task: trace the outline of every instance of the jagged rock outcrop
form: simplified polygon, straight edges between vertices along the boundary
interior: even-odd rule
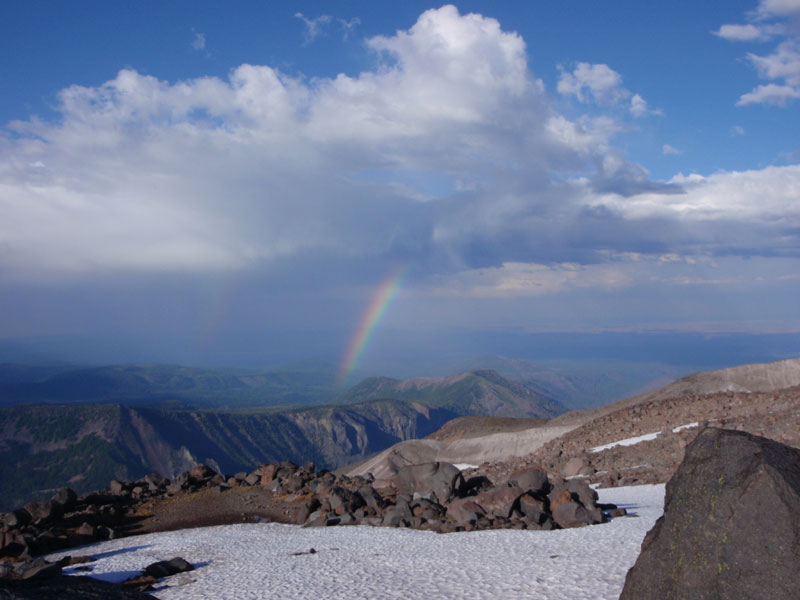
[[[621,600],[733,599],[766,600],[798,597],[797,579],[800,565],[800,450],[760,437],[736,431],[707,427],[687,448],[685,458],[666,488],[665,512],[645,538],[639,558],[627,576]]]

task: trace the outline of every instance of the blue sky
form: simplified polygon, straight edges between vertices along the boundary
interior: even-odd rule
[[[754,0],[719,3],[531,2],[432,4],[370,2],[236,3],[235,8],[210,2],[5,2],[0,5],[0,216],[0,339],[138,339],[147,331],[140,354],[176,346],[174,357],[203,362],[220,339],[242,341],[242,354],[288,336],[299,346],[344,349],[375,289],[400,267],[409,272],[380,329],[407,344],[432,331],[473,331],[481,336],[550,332],[798,332],[800,277],[800,0]]]

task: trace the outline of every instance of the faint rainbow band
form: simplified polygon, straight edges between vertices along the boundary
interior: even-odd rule
[[[358,362],[383,316],[400,289],[402,281],[407,272],[407,268],[401,268],[393,272],[375,291],[359,323],[358,328],[348,344],[346,352],[341,362],[339,370],[339,383],[343,382],[350,376]]]

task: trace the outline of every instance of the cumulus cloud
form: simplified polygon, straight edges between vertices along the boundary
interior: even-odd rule
[[[664,144],[662,147],[662,153],[665,155],[677,155],[681,153],[681,151],[673,146],[669,144]]]
[[[629,112],[635,117],[640,117],[649,113],[660,115],[660,111],[650,109],[647,103],[640,94],[633,94],[622,86],[622,76],[605,64],[592,64],[584,62],[580,62],[571,73],[562,70],[557,86],[557,91],[561,94],[567,96],[574,96],[579,102],[586,103],[592,101],[602,105],[616,105],[628,100]]]
[[[323,280],[332,287],[370,279],[399,263],[414,265],[415,276],[432,290],[456,289],[471,295],[557,293],[586,286],[612,289],[643,275],[639,270],[622,272],[600,250],[649,256],[736,253],[796,252],[798,173],[790,167],[657,181],[612,145],[619,126],[607,115],[571,119],[560,113],[541,81],[529,70],[525,41],[493,19],[447,7],[424,12],[410,29],[368,39],[365,46],[377,58],[374,70],[331,78],[291,77],[269,66],[241,64],[225,79],[210,76],[171,83],[127,69],[102,85],[67,87],[58,94],[58,121],[18,121],[0,141],[0,268],[3,281],[102,278],[110,274],[280,272],[282,287]],[[559,83],[561,92],[627,107],[634,99],[611,69],[585,64]],[[735,233],[733,244],[720,227],[707,225],[715,218]]]
[[[742,106],[753,104],[771,104],[784,107],[789,101],[800,98],[800,30],[797,19],[800,18],[800,3],[796,0],[762,0],[751,17],[756,22],[743,25],[723,25],[715,34],[726,39],[737,41],[762,41],[777,37],[781,40],[773,52],[765,55],[753,53],[747,53],[747,60],[752,64],[763,79],[772,80],[771,83],[759,85],[750,92],[743,94],[736,104]]]
[[[739,25],[737,24],[722,25],[717,31],[711,32],[716,35],[725,39],[733,41],[750,41],[766,39],[770,36],[758,27],[752,24]]]

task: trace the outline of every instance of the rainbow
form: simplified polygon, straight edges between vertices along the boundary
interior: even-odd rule
[[[379,322],[399,290],[403,278],[407,270],[403,267],[385,280],[375,291],[371,299],[355,333],[348,344],[347,349],[339,368],[339,382],[343,383],[352,372],[368,344]]]

